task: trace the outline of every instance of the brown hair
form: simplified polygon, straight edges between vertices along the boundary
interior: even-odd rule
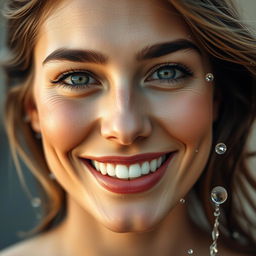
[[[59,1],[49,4],[48,1],[32,0],[16,0],[12,1],[7,1],[4,11],[4,15],[7,19],[7,44],[9,52],[9,57],[3,66],[6,75],[6,79],[8,90],[5,107],[5,124],[13,158],[22,185],[31,201],[33,198],[25,182],[20,163],[20,158],[24,161],[40,184],[44,192],[42,195],[44,199],[43,201],[44,217],[42,221],[38,227],[30,233],[32,234],[38,231],[43,231],[49,228],[60,211],[64,209],[65,205],[65,197],[64,192],[59,185],[49,178],[50,171],[45,159],[41,142],[36,137],[29,123],[26,119],[25,106],[30,104],[31,99],[33,75],[33,52],[36,41],[36,37],[40,26],[49,15],[55,6]]]
[[[216,90],[221,97],[218,118],[213,125],[213,149],[203,174],[195,186],[195,189],[199,198],[202,203],[203,209],[209,222],[213,224],[213,219],[212,208],[209,202],[209,195],[212,188],[217,185],[221,185],[227,189],[229,194],[229,199],[223,206],[226,219],[222,224],[226,229],[226,242],[232,247],[238,249],[242,249],[246,252],[256,252],[255,243],[255,238],[253,238],[253,230],[255,231],[256,225],[251,219],[245,206],[248,205],[256,212],[256,204],[250,189],[253,189],[255,194],[256,183],[255,179],[247,167],[246,163],[248,157],[255,154],[247,152],[247,140],[254,122],[256,113],[256,40],[249,30],[242,22],[232,1],[203,0],[199,1],[185,0],[174,1],[170,0],[172,4],[182,16],[196,36],[196,38],[202,46],[208,53],[213,68]],[[228,149],[225,155],[219,156],[214,153],[214,147],[219,142],[223,142],[227,145]],[[232,234],[239,231],[241,244],[234,242]]]
[[[204,172],[194,187],[209,223],[213,222],[211,206],[209,202],[209,194],[214,185],[223,185],[229,191],[229,199],[224,206],[224,214],[227,218],[221,223],[226,235],[226,241],[234,248],[241,248],[246,252],[256,252],[253,235],[248,228],[255,228],[241,202],[248,202],[255,212],[256,206],[247,187],[256,188],[256,183],[246,165],[246,161],[249,155],[247,151],[246,143],[256,114],[256,89],[255,85],[256,71],[255,63],[256,59],[256,45],[255,38],[241,21],[231,0],[200,0],[196,1],[188,0],[168,0],[184,18],[198,41],[208,54],[214,72],[216,89],[220,96],[220,103],[218,119],[213,123],[213,146],[218,142],[225,142],[228,148],[227,153],[221,157],[212,152]],[[8,20],[8,38],[7,42],[11,55],[10,59],[5,63],[4,68],[7,78],[8,94],[6,102],[6,125],[13,155],[21,177],[18,155],[27,164],[46,192],[46,214],[38,230],[43,232],[52,222],[65,205],[65,193],[57,184],[48,178],[49,170],[44,157],[41,143],[36,140],[29,123],[24,122],[25,113],[24,108],[31,96],[31,83],[33,76],[33,48],[36,42],[36,38],[39,27],[53,8],[53,2],[36,0],[9,0],[5,13]],[[241,244],[234,242],[232,235],[233,231],[238,231],[244,239]]]

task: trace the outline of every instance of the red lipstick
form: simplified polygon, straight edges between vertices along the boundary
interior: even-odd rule
[[[100,157],[88,156],[84,157],[84,158],[92,160],[95,160],[99,162],[106,163],[112,163],[117,164],[130,165],[134,163],[142,162],[146,161],[150,161],[159,157],[167,154],[171,152],[158,152],[156,153],[148,153],[131,156],[110,156]]]
[[[168,154],[167,158],[163,164],[154,172],[131,180],[124,180],[108,176],[109,175],[103,175],[93,167],[88,159],[81,159],[84,164],[85,164],[96,179],[99,184],[107,190],[114,193],[122,194],[141,193],[146,191],[150,189],[156,185],[161,179],[163,177],[168,166],[175,153],[176,152],[171,152],[173,153]],[[90,158],[97,161],[100,159],[100,163],[104,161],[110,163],[130,164],[136,162],[145,161],[149,161],[149,154],[140,155],[131,157],[115,157],[115,159],[111,157],[111,160],[109,157],[103,158]],[[151,153],[152,159],[163,155],[163,153],[156,153],[152,154]]]

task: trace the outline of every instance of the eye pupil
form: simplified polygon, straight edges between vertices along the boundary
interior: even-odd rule
[[[161,79],[170,79],[175,77],[176,71],[173,69],[168,69],[164,68],[166,69],[162,69],[158,71],[158,78]]]
[[[88,83],[89,79],[88,76],[83,75],[81,74],[82,75],[76,74],[78,75],[73,75],[71,76],[71,80],[72,84],[78,85],[76,84],[80,85]]]

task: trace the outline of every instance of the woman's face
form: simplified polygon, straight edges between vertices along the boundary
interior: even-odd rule
[[[211,71],[202,49],[197,45],[185,23],[167,1],[151,0],[132,1],[128,0],[109,1],[99,0],[73,0],[64,2],[56,8],[41,28],[35,50],[35,75],[33,89],[35,107],[29,110],[34,130],[42,133],[42,140],[48,164],[58,181],[76,203],[97,220],[110,229],[121,232],[148,230],[162,220],[188,192],[201,174],[208,158],[211,145],[213,114],[213,88],[211,83],[205,81],[205,74]],[[89,159],[97,160],[100,170],[95,169]],[[155,164],[158,159],[159,169]]]

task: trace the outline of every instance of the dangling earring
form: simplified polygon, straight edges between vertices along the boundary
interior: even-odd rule
[[[213,228],[212,233],[212,241],[213,241],[210,247],[210,256],[216,256],[218,252],[217,244],[217,240],[219,236],[219,228],[218,230],[219,225],[220,207],[220,205],[224,203],[227,199],[228,195],[226,189],[220,186],[216,186],[218,187],[213,188],[211,192],[211,199],[214,204],[215,209],[214,212],[215,219]]]
[[[214,256],[217,255],[218,251],[217,244],[217,240],[219,236],[219,223],[220,209],[220,205],[224,203],[227,199],[228,195],[226,190],[224,187],[218,186],[216,187],[214,187],[211,192],[211,199],[214,204],[215,210],[214,208],[214,213],[215,219],[213,228],[212,233],[212,241],[213,241],[210,247],[210,256]],[[217,143],[217,145],[215,147],[215,152],[220,155],[224,154],[227,150],[227,146],[224,143],[220,142],[222,143]]]
[[[214,79],[214,75],[211,73],[207,73],[205,76],[205,80],[208,82],[212,82]]]

